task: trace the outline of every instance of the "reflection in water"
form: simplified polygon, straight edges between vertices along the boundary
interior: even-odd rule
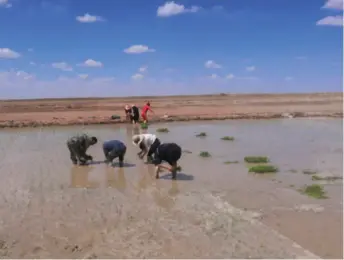
[[[169,210],[175,205],[176,201],[176,197],[180,191],[178,188],[178,181],[176,180],[171,180],[170,183],[171,187],[167,192],[165,188],[161,188],[161,181],[158,180],[156,183],[156,189],[153,193],[155,203],[159,206],[168,210]]]
[[[120,192],[124,192],[126,188],[126,181],[124,172],[124,168],[119,168],[107,167],[106,176],[107,182],[107,186],[110,187],[118,189]],[[117,179],[116,177],[117,174]]]
[[[141,177],[139,180],[138,187],[139,191],[143,191],[144,190],[153,183],[155,179],[154,174],[154,166],[150,165],[147,165],[147,173],[144,168],[140,168],[140,173],[139,173]]]
[[[139,125],[134,125],[133,128],[133,132],[132,130],[133,135],[137,135],[140,134],[140,129]]]
[[[70,171],[71,179],[71,187],[74,188],[95,188],[99,187],[99,183],[95,181],[89,181],[88,176],[89,178],[89,174],[93,169],[95,167],[85,166],[73,166]]]

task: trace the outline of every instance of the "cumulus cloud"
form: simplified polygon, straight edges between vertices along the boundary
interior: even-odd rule
[[[256,69],[256,67],[254,66],[248,66],[250,67],[246,67],[246,70],[250,72],[257,70]]]
[[[133,77],[130,77],[134,80],[140,80],[144,78],[144,76],[142,74],[138,73],[131,76]]]
[[[221,65],[216,63],[216,62],[212,60],[207,60],[209,61],[206,61],[204,65],[206,68],[213,69],[219,69],[223,67]]]
[[[323,8],[332,9],[343,10],[344,8],[343,9],[344,1],[342,0],[328,0],[323,7]]]
[[[101,22],[106,20],[103,17],[99,16],[91,15],[88,13],[87,13],[82,16],[77,16],[76,19],[78,22],[83,23],[88,23]]]
[[[10,0],[0,0],[0,9],[1,7],[8,8],[12,7],[12,4],[8,1]]]
[[[139,68],[139,72],[143,73],[147,71],[148,67],[147,66],[143,66]]]
[[[80,64],[79,65],[79,66],[90,67],[103,67],[103,66],[102,62],[93,60],[94,59],[87,59],[84,63]]]
[[[155,52],[155,49],[150,49],[148,46],[144,45],[133,45],[129,47],[125,49],[124,48],[124,52],[128,54],[139,54],[149,52]]]
[[[78,77],[82,79],[87,79],[88,78],[88,74],[78,74]]]
[[[37,64],[35,62],[31,61],[29,64],[33,66],[36,66]]]
[[[343,16],[339,15],[335,15],[337,16],[328,16],[318,21],[317,21],[316,25],[321,26],[343,26]]]
[[[0,48],[0,59],[15,59],[20,57],[21,55],[19,53],[8,48]]]
[[[68,63],[64,62],[55,62],[57,63],[53,63],[50,65],[54,68],[59,69],[63,71],[73,71],[73,69]]]
[[[157,12],[157,16],[160,17],[168,17],[178,15],[185,13],[193,13],[198,12],[201,8],[197,6],[191,6],[190,8],[186,8],[184,5],[175,3],[174,1],[169,1],[171,2],[167,2],[163,5],[158,7]]]
[[[228,74],[226,77],[226,79],[233,79],[235,77],[234,74]]]

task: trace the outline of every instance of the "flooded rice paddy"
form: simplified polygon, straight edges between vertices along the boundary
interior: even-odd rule
[[[303,170],[314,171],[319,176],[342,176],[342,119],[289,119],[285,120],[234,121],[154,124],[149,127],[149,132],[155,133],[158,127],[168,127],[170,133],[156,133],[165,142],[174,141],[192,153],[184,152],[180,163],[182,171],[174,182],[166,172],[157,181],[154,177],[154,166],[146,164],[137,158],[138,149],[131,144],[131,135],[140,131],[130,126],[84,126],[15,130],[1,130],[0,135],[0,178],[0,256],[4,258],[315,258],[342,258],[342,206],[342,180],[330,181],[314,181],[311,174],[304,174]],[[100,143],[88,150],[96,162],[88,166],[72,166],[65,143],[68,137],[81,131],[97,136]],[[111,139],[120,139],[128,145],[124,168],[110,167],[100,162],[104,159],[101,147],[102,142]],[[248,166],[243,157],[251,155],[268,156],[272,164],[280,169],[276,174],[248,174]],[[314,182],[324,186],[328,199],[315,199],[300,193],[299,189]],[[212,156],[204,159],[198,155],[202,151],[208,151]],[[234,141],[221,141],[222,136],[234,136]],[[203,138],[194,137],[199,132],[206,132],[207,136]],[[239,161],[226,165],[224,161]]]

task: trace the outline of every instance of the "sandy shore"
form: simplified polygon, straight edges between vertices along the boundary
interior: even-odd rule
[[[261,119],[291,117],[343,117],[343,98],[342,93],[314,93],[310,94],[228,94],[193,96],[138,97],[65,99],[19,100],[6,100],[0,101],[0,128],[11,127],[32,127],[58,125],[103,124],[123,123],[125,120],[123,108],[125,104],[136,104],[140,109],[148,99],[151,103],[156,115],[149,115],[150,122],[163,121],[213,120],[230,119]],[[111,121],[111,115],[120,115],[121,119]]]

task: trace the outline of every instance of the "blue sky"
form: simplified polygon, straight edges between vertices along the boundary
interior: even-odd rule
[[[85,96],[163,95],[230,92],[238,93],[261,92],[303,92],[342,91],[343,0],[181,0],[175,1],[153,0],[0,0],[0,99],[15,98],[27,98]]]

